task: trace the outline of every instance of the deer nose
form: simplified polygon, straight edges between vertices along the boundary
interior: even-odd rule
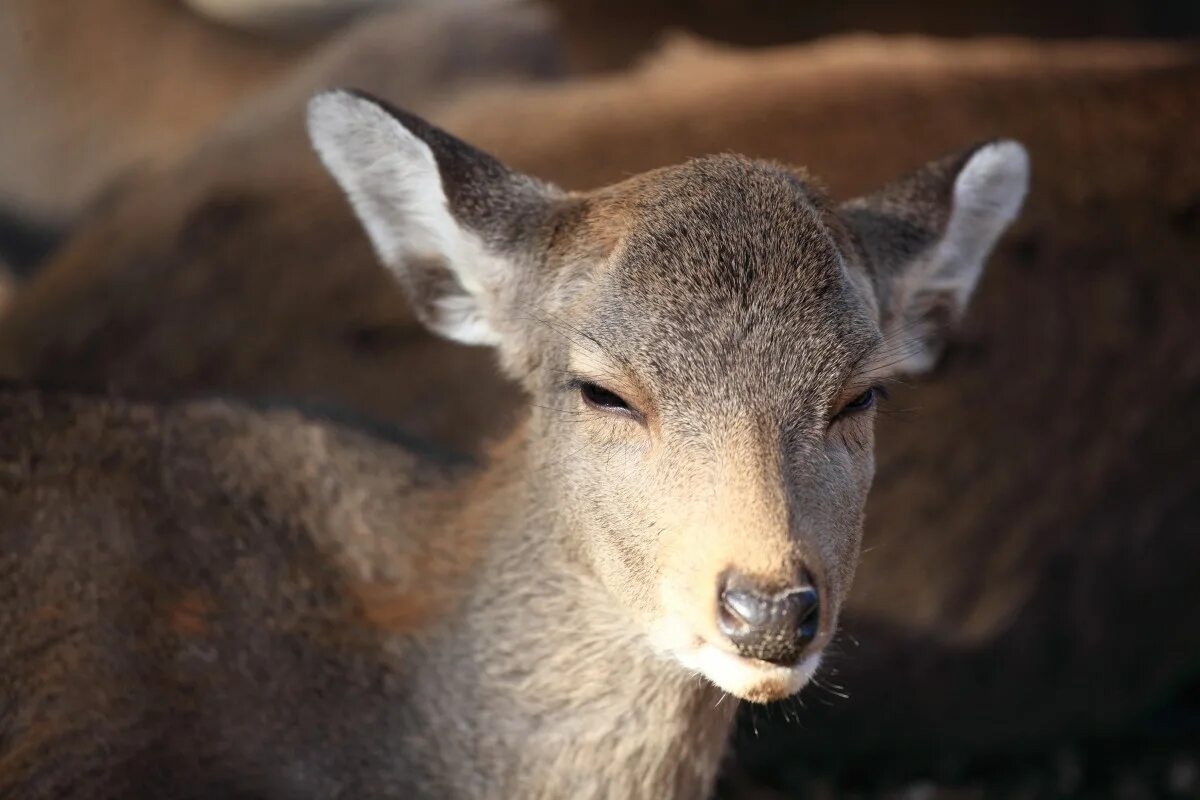
[[[766,591],[749,580],[732,574],[727,578],[719,596],[718,624],[721,631],[736,647],[740,655],[782,665],[793,665],[816,637],[819,627],[819,597],[817,589],[808,582],[778,591]]]

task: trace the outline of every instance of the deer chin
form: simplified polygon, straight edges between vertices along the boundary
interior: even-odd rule
[[[764,703],[783,699],[801,690],[809,681],[820,665],[821,653],[812,653],[793,666],[782,666],[755,659],[744,657],[708,642],[702,640],[694,649],[684,653],[676,653],[676,658],[686,667],[699,673],[722,690],[749,702]]]
[[[677,627],[672,630],[660,629],[652,638],[659,649],[685,668],[700,675],[722,690],[743,700],[756,703],[765,703],[783,699],[800,691],[810,680],[820,666],[822,651],[817,649],[792,666],[783,666],[756,659],[745,657],[695,634],[684,635]]]

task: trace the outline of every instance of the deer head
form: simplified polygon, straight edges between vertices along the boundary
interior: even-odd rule
[[[933,365],[946,331],[965,309],[992,246],[1020,209],[1028,182],[1028,156],[1018,143],[998,140],[931,164],[874,195],[836,207],[803,173],[781,165],[728,155],[701,158],[588,193],[568,193],[514,171],[418,118],[357,94],[339,91],[318,95],[310,105],[309,126],[318,154],[348,196],[383,263],[393,272],[430,330],[463,343],[494,346],[504,369],[531,397],[528,424],[537,478],[580,560],[654,649],[741,698],[762,702],[788,695],[806,683],[831,637],[858,558],[864,504],[873,474],[873,421],[883,382],[897,373],[918,373]]]

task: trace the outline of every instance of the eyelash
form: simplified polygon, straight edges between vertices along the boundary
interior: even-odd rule
[[[584,404],[600,412],[614,415],[623,416],[641,422],[643,418],[641,412],[620,395],[596,383],[580,379],[572,382],[574,387],[579,393]]]
[[[641,415],[631,404],[618,394],[594,382],[583,380],[576,380],[571,382],[585,404],[602,412],[621,415],[640,420]],[[885,387],[873,385],[845,405],[834,417],[834,421],[853,415],[862,413],[876,406],[879,400],[889,398]]]
[[[628,402],[617,394],[595,383],[584,381],[579,381],[577,387],[584,401],[590,405],[605,410],[614,410],[633,411]]]
[[[870,387],[864,392],[847,403],[835,416],[835,420],[843,418],[847,416],[864,412],[875,406],[880,399],[887,399],[888,395],[884,387],[876,385]]]

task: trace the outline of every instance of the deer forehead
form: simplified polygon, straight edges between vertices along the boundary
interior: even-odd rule
[[[607,257],[589,266],[588,291],[576,292],[570,321],[584,337],[571,337],[570,365],[601,364],[594,377],[615,376],[634,392],[654,389],[678,398],[699,394],[713,400],[792,400],[803,390],[823,392],[843,381],[854,360],[880,338],[867,294],[855,277],[829,225],[822,198],[794,174],[776,166],[730,156],[703,159],[643,176],[593,210],[584,235],[613,237],[614,245]]]
[[[605,230],[617,245],[610,263],[621,276],[626,288],[673,289],[672,295],[691,292],[699,300],[728,301],[732,292],[744,300],[770,297],[783,290],[793,297],[817,294],[840,276],[840,250],[828,222],[832,217],[826,199],[797,174],[778,165],[730,155],[699,158],[682,165],[645,173],[599,196],[589,216],[603,221],[591,230]]]

